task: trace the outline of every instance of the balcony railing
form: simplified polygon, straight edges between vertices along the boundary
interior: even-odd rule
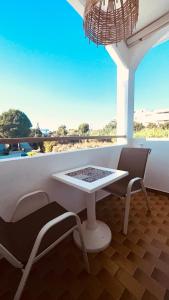
[[[56,141],[62,143],[70,143],[79,142],[83,140],[92,140],[103,141],[107,141],[111,142],[113,138],[114,139],[125,138],[127,137],[124,135],[116,135],[112,136],[66,136],[48,137],[32,137],[14,138],[0,138],[0,144],[15,144],[23,142],[34,143],[38,143],[48,141]]]

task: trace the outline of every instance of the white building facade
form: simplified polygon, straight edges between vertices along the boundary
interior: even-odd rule
[[[164,124],[168,122],[169,122],[169,109],[163,109],[159,110],[154,110],[150,111],[146,110],[139,110],[134,113],[134,121],[140,123],[141,123],[145,126],[146,126],[151,123],[153,123],[157,125]]]

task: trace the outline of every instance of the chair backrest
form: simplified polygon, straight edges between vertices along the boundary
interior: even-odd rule
[[[137,177],[144,178],[145,170],[148,157],[148,156],[151,151],[151,149],[143,148],[126,148],[128,147],[121,149],[120,160],[119,158],[118,169],[121,170],[128,171],[129,173],[129,179],[131,179]]]
[[[37,191],[32,192],[25,195],[20,198],[17,202],[13,215],[11,219],[12,222],[15,222],[30,214],[44,206],[47,205],[50,201],[49,197],[47,193],[41,190],[37,190]]]
[[[22,268],[23,267],[22,263],[11,253],[15,253],[15,243],[13,243],[13,238],[11,241],[11,232],[12,222],[15,222],[21,219],[35,211],[46,205],[50,202],[49,197],[47,193],[41,190],[37,190],[37,191],[32,192],[21,197],[18,201],[15,208],[14,214],[13,214],[11,222],[8,222],[4,221],[0,216],[0,255],[1,255],[7,259],[11,264],[18,268]]]

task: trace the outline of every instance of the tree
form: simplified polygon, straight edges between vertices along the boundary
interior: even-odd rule
[[[2,136],[4,138],[11,138],[22,137],[26,137],[30,135],[30,129],[32,126],[31,122],[24,112],[23,112],[19,110],[10,109],[9,111],[5,112],[3,112],[0,116],[0,136]]]
[[[60,125],[62,126],[59,126],[56,132],[57,135],[60,136],[66,136],[68,132],[66,126],[64,125]]]
[[[35,137],[42,137],[42,135],[43,135],[41,130],[40,129],[39,125],[37,122],[37,127],[32,129],[31,130],[30,136]]]
[[[33,128],[32,130],[31,128],[31,131],[30,136],[33,137],[42,137],[42,133],[40,129]]]
[[[169,122],[168,121],[162,124],[160,124],[160,128],[162,128],[164,130],[169,130]]]
[[[31,131],[30,136],[33,137],[42,137],[42,135],[43,135],[41,130],[40,129],[38,122],[36,128],[31,129]],[[35,150],[39,150],[42,154],[45,150],[44,148],[44,144],[43,142],[40,142],[36,143],[31,143],[31,147]]]
[[[82,135],[87,135],[85,134],[89,133],[90,127],[89,129],[89,124],[87,123],[83,123],[79,125],[78,130],[79,134]]]
[[[78,136],[79,134],[78,129],[69,129],[68,134],[70,136]]]
[[[156,123],[152,123],[150,122],[147,126],[147,128],[151,129],[156,128],[158,127]]]
[[[109,135],[113,135],[117,125],[117,122],[114,120],[111,121],[106,125],[105,126],[103,129],[104,134]]]
[[[145,128],[143,124],[138,122],[134,122],[134,131],[140,131]]]

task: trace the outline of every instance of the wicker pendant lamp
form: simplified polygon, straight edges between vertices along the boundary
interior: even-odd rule
[[[139,0],[86,0],[86,3],[84,17],[84,28],[86,36],[92,41],[98,45],[103,45],[116,44],[125,39],[131,35],[136,24],[138,19]]]

